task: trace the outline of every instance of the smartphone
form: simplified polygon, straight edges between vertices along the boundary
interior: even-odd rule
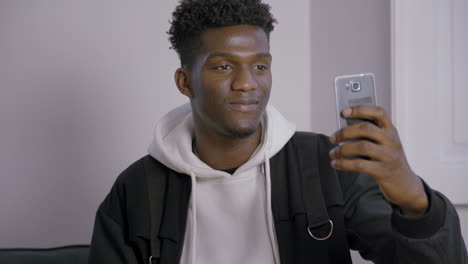
[[[366,73],[362,74],[341,76],[337,76],[335,79],[335,90],[337,110],[338,122],[339,128],[349,125],[364,121],[371,121],[369,120],[354,118],[343,118],[341,114],[342,110],[355,105],[376,105],[375,85],[374,76],[372,73]]]

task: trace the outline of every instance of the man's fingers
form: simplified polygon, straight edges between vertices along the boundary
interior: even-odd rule
[[[355,172],[364,173],[371,175],[375,178],[376,177],[381,177],[382,175],[382,171],[381,167],[380,162],[371,160],[359,159],[336,159],[331,161],[331,166],[336,169]]]
[[[361,156],[367,157],[372,160],[380,161],[384,161],[388,160],[387,156],[388,156],[386,149],[383,147],[367,140],[361,140],[359,141],[342,144],[337,146],[330,151],[330,157],[333,159],[340,159],[352,157]]]
[[[380,144],[384,144],[388,140],[388,136],[386,131],[372,123],[368,122],[359,122],[359,123],[344,127],[336,132],[331,138],[331,142],[335,144],[348,140],[356,139],[360,139],[364,138]]]
[[[343,110],[342,113],[343,117],[348,118],[358,118],[367,119],[375,121],[378,126],[387,129],[394,129],[392,124],[388,116],[383,108],[376,106],[362,105],[354,106]]]

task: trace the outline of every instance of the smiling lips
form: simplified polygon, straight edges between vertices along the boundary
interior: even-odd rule
[[[229,107],[235,110],[242,112],[247,112],[256,111],[258,108],[259,100],[254,98],[241,98],[239,99],[233,100],[229,102]]]

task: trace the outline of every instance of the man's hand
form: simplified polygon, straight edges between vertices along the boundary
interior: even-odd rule
[[[405,155],[396,129],[393,125],[385,112],[382,108],[374,106],[366,106],[362,105],[349,108],[342,111],[343,118],[359,118],[371,120],[376,123],[366,122],[362,122],[345,127],[339,130],[331,136],[330,141],[335,144],[350,140],[358,140],[351,142],[346,142],[337,146],[330,151],[330,156],[332,160],[331,164],[335,169],[366,173],[372,176],[377,182],[382,193],[388,201],[400,207],[403,211],[405,215],[412,216],[424,215],[428,207],[428,199],[421,180],[411,169]],[[360,158],[354,159],[347,159],[348,157],[368,157],[370,159],[364,159]]]

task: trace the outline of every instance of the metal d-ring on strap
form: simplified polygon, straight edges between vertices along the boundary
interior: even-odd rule
[[[149,262],[147,263],[152,264],[152,260],[153,256],[150,256],[149,258]]]
[[[327,221],[317,224],[319,225],[309,226],[307,229],[308,232],[310,236],[316,240],[321,241],[325,240],[331,237],[331,236],[333,232],[333,221],[329,219]],[[322,226],[326,224],[329,224],[330,226],[330,230],[328,234],[326,236],[322,237],[315,236],[311,230]]]

